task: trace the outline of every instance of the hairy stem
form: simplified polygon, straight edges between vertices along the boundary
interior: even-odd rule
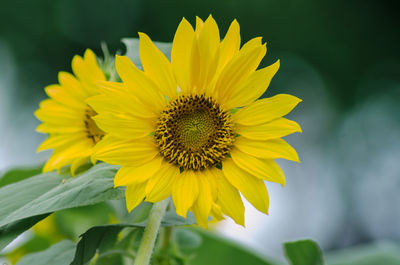
[[[145,228],[141,243],[135,260],[135,265],[149,265],[150,260],[154,247],[160,225],[164,214],[169,203],[169,198],[164,200],[153,204],[148,220],[147,224]]]

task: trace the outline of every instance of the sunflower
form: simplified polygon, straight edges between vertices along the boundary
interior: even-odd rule
[[[39,146],[38,151],[49,149],[53,149],[53,153],[43,168],[43,171],[46,172],[61,168],[67,165],[71,165],[71,171],[73,175],[77,168],[87,162],[92,154],[94,145],[104,136],[104,132],[98,128],[92,118],[96,113],[84,100],[99,93],[96,83],[100,81],[106,81],[105,77],[98,65],[95,54],[90,50],[86,50],[84,54],[83,58],[77,55],[72,59],[72,69],[75,75],[65,72],[60,72],[58,76],[59,84],[50,85],[45,88],[45,92],[51,98],[43,100],[40,104],[40,108],[35,112],[35,116],[42,122],[37,128],[38,132],[49,134],[49,137]]]
[[[140,33],[139,53],[144,71],[139,70],[126,56],[117,56],[115,65],[123,83],[103,82],[101,95],[90,98],[87,103],[99,114],[93,118],[99,127],[108,134],[96,145],[94,157],[105,162],[122,166],[115,177],[115,186],[126,186],[126,201],[129,212],[143,200],[151,202],[161,201],[171,195],[178,214],[185,218],[189,209],[193,212],[199,225],[207,228],[209,216],[219,220],[225,215],[230,216],[237,224],[244,225],[244,207],[240,193],[259,211],[268,213],[269,199],[264,180],[285,184],[284,174],[274,159],[281,158],[298,161],[296,151],[280,137],[302,130],[297,123],[282,117],[291,111],[301,100],[293,96],[284,94],[257,100],[263,94],[279,67],[279,61],[265,68],[256,70],[266,52],[266,45],[262,43],[261,38],[254,38],[240,47],[239,25],[236,20],[232,22],[224,39],[220,41],[219,28],[211,16],[204,22],[197,17],[195,29],[183,18],[172,41],[171,63],[155,46],[146,34]]]

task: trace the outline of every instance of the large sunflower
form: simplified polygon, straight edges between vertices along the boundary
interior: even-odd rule
[[[59,84],[50,85],[45,88],[46,93],[50,98],[42,101],[39,108],[35,113],[36,117],[43,122],[37,127],[37,131],[44,133],[48,133],[49,137],[39,146],[38,151],[49,149],[53,149],[53,153],[43,168],[44,172],[55,170],[67,165],[71,165],[71,172],[74,173],[77,168],[87,162],[92,154],[94,145],[103,137],[104,132],[98,128],[92,118],[96,113],[84,100],[99,93],[96,83],[100,81],[106,81],[105,77],[98,65],[95,54],[90,50],[86,50],[83,58],[77,55],[72,59],[72,69],[75,76],[66,72],[60,72],[58,76]]]
[[[244,207],[239,192],[261,212],[268,213],[269,200],[264,180],[285,184],[284,174],[273,159],[281,158],[298,161],[296,151],[280,137],[301,131],[298,123],[281,117],[291,111],[301,100],[293,96],[283,94],[255,101],[263,94],[279,67],[279,61],[263,69],[256,70],[266,52],[266,45],[261,43],[261,38],[254,38],[240,47],[239,23],[233,21],[224,39],[220,41],[219,28],[211,16],[204,22],[197,17],[195,31],[185,18],[181,22],[174,37],[171,54],[171,62],[158,50],[146,34],[140,33],[139,53],[144,71],[139,70],[127,57],[121,56],[116,57],[116,68],[123,82],[119,83],[103,82],[103,94],[90,98],[88,102],[98,114],[94,119],[99,127],[108,134],[96,146],[94,158],[122,166],[115,177],[115,186],[127,186],[126,193],[127,209],[131,210],[143,200],[155,202],[165,199],[171,195],[178,214],[185,217],[188,210],[193,211],[199,224],[207,227],[209,215],[220,220],[224,214],[233,218],[236,223],[244,225]]]

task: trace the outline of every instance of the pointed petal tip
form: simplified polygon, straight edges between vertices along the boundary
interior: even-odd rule
[[[89,59],[87,58],[92,57],[96,58],[96,55],[95,54],[91,49],[87,48],[84,53],[84,59]]]
[[[43,146],[41,145],[36,149],[36,153],[43,152],[41,151],[49,150],[49,149],[41,147]]]
[[[213,14],[209,14],[209,15],[206,20],[205,23],[210,22],[216,24],[216,22],[212,15]]]
[[[239,220],[234,220],[236,224],[237,224],[245,228],[246,226],[245,225],[245,221],[244,217]]]
[[[140,40],[144,39],[142,40],[150,40],[150,38],[146,33],[142,32],[138,32],[139,38]]]
[[[121,55],[116,54],[115,57],[115,64],[120,63],[125,60],[130,60],[127,56]]]
[[[71,63],[73,70],[75,66],[80,63],[83,62],[83,58],[82,57],[78,55],[74,55]]]
[[[125,185],[121,185],[117,179],[117,178],[114,177],[113,188],[115,188],[120,187]]]
[[[187,209],[186,211],[182,210],[182,211],[177,209],[176,212],[177,214],[185,219],[186,219],[187,215]]]

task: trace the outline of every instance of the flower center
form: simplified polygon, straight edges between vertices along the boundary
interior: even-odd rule
[[[230,114],[222,109],[213,99],[204,95],[184,95],[169,103],[165,110],[161,113],[154,136],[159,148],[160,154],[169,162],[177,165],[186,170],[200,170],[214,166],[220,163],[229,153],[235,139],[233,128],[233,124]]]
[[[101,140],[105,134],[105,132],[100,129],[92,118],[94,116],[98,114],[89,106],[86,107],[85,113],[84,122],[86,130],[86,136],[93,141],[94,145],[95,144]]]

